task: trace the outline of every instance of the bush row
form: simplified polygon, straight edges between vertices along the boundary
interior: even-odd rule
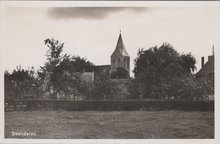
[[[8,107],[13,107],[13,110],[20,110],[22,106],[22,110],[58,110],[79,111],[88,111],[92,110],[97,111],[113,111],[124,110],[128,111],[141,110],[174,110],[195,111],[214,111],[214,101],[188,101],[166,100],[118,100],[105,101],[103,100],[77,101],[55,100],[21,100],[17,101],[7,101],[5,102],[6,106],[6,111]]]

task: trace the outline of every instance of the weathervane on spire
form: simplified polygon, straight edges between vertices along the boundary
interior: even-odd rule
[[[121,33],[121,28],[120,30],[120,35]]]

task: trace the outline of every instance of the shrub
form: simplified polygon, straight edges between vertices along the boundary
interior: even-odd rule
[[[167,100],[112,100],[108,101],[104,100],[97,100],[77,101],[55,100],[26,100],[20,101],[6,101],[7,104],[8,102],[8,106],[13,105],[27,105],[26,110],[61,110],[82,111],[94,110],[103,111],[112,111],[117,110],[115,111],[122,110],[130,111],[139,110],[174,110],[195,111],[214,111],[214,101],[194,101],[186,100],[188,101]]]
[[[91,90],[91,94],[89,95],[90,99],[114,99],[114,95],[118,93],[119,89],[118,85],[116,84],[118,83],[113,82],[108,76],[104,74],[101,74],[97,76],[94,82],[93,87]]]
[[[115,71],[111,74],[111,78],[123,79],[128,78],[129,78],[129,73],[126,69],[122,67],[119,67],[115,70],[117,71]]]

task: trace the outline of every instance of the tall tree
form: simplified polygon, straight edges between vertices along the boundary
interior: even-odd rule
[[[184,85],[188,85],[187,81],[191,79],[193,79],[192,73],[191,73],[195,68],[195,58],[190,54],[184,55],[180,55],[170,44],[166,43],[165,43],[159,47],[153,47],[147,50],[141,49],[140,49],[138,53],[138,57],[135,60],[135,66],[133,71],[135,75],[135,79],[141,84],[141,93],[146,97],[158,98],[167,97],[175,97],[179,95],[180,95],[183,90]],[[192,77],[189,79],[187,78]]]
[[[58,92],[64,92],[67,96],[68,94],[76,92],[76,93],[83,92],[82,88],[84,84],[81,79],[80,74],[81,73],[85,71],[92,71],[94,66],[93,64],[85,59],[78,56],[71,56],[67,54],[61,55],[63,50],[64,43],[61,43],[57,40],[51,39],[47,39],[46,38],[45,43],[49,49],[47,52],[46,57],[47,55],[47,60],[44,67],[43,68],[42,66],[38,72],[38,76],[42,83],[41,89],[44,91],[51,91],[51,94],[52,98],[56,98]]]
[[[42,66],[38,72],[38,76],[42,83],[44,84],[41,86],[41,90],[49,90],[49,88],[54,88],[50,91],[53,93],[51,93],[54,99],[57,93],[60,86],[59,81],[59,80],[62,75],[61,69],[60,69],[59,65],[62,59],[61,52],[62,54],[64,43],[60,43],[59,41],[52,38],[50,39],[46,39],[44,40],[44,44],[49,48],[46,53],[47,59],[43,68]]]

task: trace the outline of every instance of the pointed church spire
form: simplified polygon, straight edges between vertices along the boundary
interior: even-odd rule
[[[115,50],[114,51],[111,56],[111,74],[118,69],[116,68],[124,68],[129,74],[130,76],[130,57],[125,48],[122,37],[121,30],[120,31],[118,39]]]
[[[119,54],[125,56],[129,56],[129,55],[126,50],[124,45],[121,33],[120,32],[118,39],[115,50],[112,55],[118,55]]]
[[[124,49],[124,45],[123,40],[120,32],[118,40],[116,47],[116,49]]]
[[[121,33],[120,32],[118,39],[115,50],[112,55],[112,56],[115,55],[129,56],[125,48],[122,37]]]

